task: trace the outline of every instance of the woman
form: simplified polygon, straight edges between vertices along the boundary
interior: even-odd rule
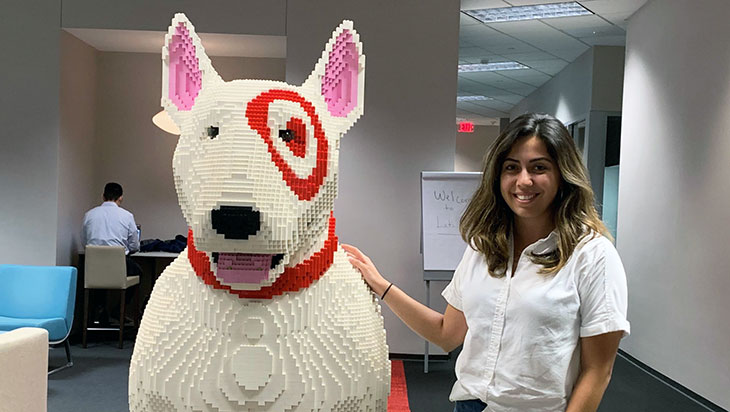
[[[442,293],[448,304],[444,315],[432,310],[414,300],[380,275],[370,259],[352,245],[342,245],[370,288],[415,332],[449,352],[464,344],[456,363],[456,381],[449,398],[456,403],[455,412],[595,411],[609,382],[620,339],[628,334],[626,278],[621,262],[593,205],[593,194],[585,168],[565,126],[553,117],[542,114],[526,114],[515,119],[492,145],[485,157],[482,181],[461,218],[460,229],[463,238],[469,244],[451,282]]]

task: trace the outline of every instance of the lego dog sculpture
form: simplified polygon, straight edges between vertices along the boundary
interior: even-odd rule
[[[390,365],[380,310],[369,289],[338,246],[332,213],[336,193],[339,140],[363,112],[364,60],[360,40],[350,21],[344,21],[334,32],[312,74],[300,87],[276,81],[248,80],[223,81],[214,70],[190,21],[182,14],[174,16],[162,50],[163,69],[162,106],[182,131],[173,158],[174,179],[181,207],[189,228],[187,249],[159,276],[145,311],[131,361],[129,380],[129,405],[132,412],[201,411],[386,411],[390,379]]]

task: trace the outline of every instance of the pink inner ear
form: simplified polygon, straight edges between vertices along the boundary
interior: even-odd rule
[[[337,37],[325,68],[325,74],[321,88],[321,92],[325,99],[329,112],[334,116],[345,117],[357,106],[358,84],[358,52],[352,34],[349,30],[345,30]]]
[[[187,29],[183,23],[180,23],[176,29],[176,34],[172,36],[172,40],[168,46],[169,52],[169,97],[179,110],[183,111],[187,111],[192,108],[201,88],[202,83],[198,60],[195,54],[195,47]]]

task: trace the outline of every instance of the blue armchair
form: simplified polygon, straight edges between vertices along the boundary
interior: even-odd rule
[[[77,276],[77,269],[72,267],[11,265],[0,265],[0,331],[8,331],[23,327],[36,327],[48,330],[49,336],[49,344],[53,345],[63,343],[65,348],[67,360],[67,364],[48,372],[51,374],[73,365],[68,339],[73,321]]]

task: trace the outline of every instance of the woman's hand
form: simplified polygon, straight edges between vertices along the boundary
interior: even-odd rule
[[[390,309],[414,331],[426,339],[438,345],[448,352],[454,349],[463,343],[468,328],[462,312],[449,305],[443,315],[429,308],[410,297],[398,287],[393,286],[387,294],[387,299],[382,300]],[[352,245],[341,244],[351,264],[360,271],[362,277],[374,293],[381,297],[391,283],[381,276],[371,260],[358,249]]]
[[[376,293],[380,298],[390,284],[379,272],[369,257],[364,254],[357,248],[353,246],[345,244],[340,244],[347,254],[348,259],[353,266],[360,271],[362,277],[374,293]]]

